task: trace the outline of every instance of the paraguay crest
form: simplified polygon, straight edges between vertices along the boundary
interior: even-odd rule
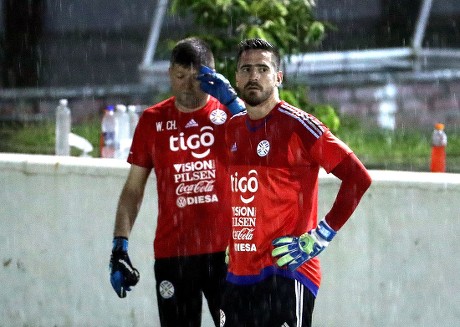
[[[264,157],[269,154],[270,149],[270,145],[269,141],[265,140],[262,140],[257,146],[257,153],[260,157]]]
[[[216,125],[222,125],[227,119],[227,115],[225,111],[221,109],[214,109],[210,114],[210,121]]]

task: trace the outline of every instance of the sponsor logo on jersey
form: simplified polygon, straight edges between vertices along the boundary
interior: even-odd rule
[[[220,125],[224,124],[227,119],[227,115],[226,112],[221,109],[216,109],[211,112],[210,117],[211,122],[215,124],[216,125]]]
[[[183,208],[189,205],[191,205],[214,202],[218,202],[218,198],[215,192],[216,170],[216,164],[214,160],[202,160],[204,161],[189,162],[173,165],[175,172],[173,178],[176,185],[176,204],[179,208]]]
[[[213,194],[209,195],[189,196],[187,197],[181,196],[177,198],[176,203],[179,208],[183,208],[189,205],[203,204],[207,203],[218,202],[218,198],[216,194]]]
[[[215,170],[210,170],[208,171],[196,171],[183,173],[174,175],[174,181],[175,183],[184,182],[192,182],[202,180],[216,179],[216,174]]]
[[[191,150],[192,156],[198,159],[202,159],[209,155],[210,151],[210,147],[214,144],[215,139],[213,133],[213,128],[209,126],[205,126],[200,129],[200,134],[193,134],[186,137],[182,131],[178,136],[171,135],[169,141],[170,151],[176,152],[180,150],[185,151]]]
[[[188,162],[184,163],[176,164],[173,165],[176,172],[179,173],[191,172],[198,171],[215,169],[216,168],[215,161],[213,160],[203,160],[205,161]]]
[[[249,218],[250,219],[243,218],[246,217],[256,217],[256,208],[254,207],[242,206],[244,207],[238,206],[234,207],[232,207],[233,217],[234,217],[233,222],[233,226],[255,226],[255,219]],[[234,218],[237,217],[239,218]]]
[[[177,186],[176,191],[176,195],[180,196],[184,195],[193,194],[208,193],[213,192],[214,188],[214,184],[215,180],[210,180],[208,181],[199,181],[199,182],[195,184],[191,184],[181,183]]]
[[[254,234],[255,228],[243,228],[239,230],[233,230],[232,235],[233,239],[238,241],[243,240],[252,240]]]
[[[251,243],[234,243],[234,250],[238,252],[256,252],[257,250],[257,248],[255,244]]]
[[[256,170],[251,170],[248,172],[248,176],[240,176],[237,172],[231,176],[231,188],[232,192],[236,192],[241,193],[240,196],[241,201],[246,204],[250,203],[254,200],[256,191],[258,190],[258,181],[257,176],[258,174]]]

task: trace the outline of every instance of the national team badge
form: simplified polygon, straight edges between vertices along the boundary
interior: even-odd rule
[[[175,290],[173,285],[170,281],[164,280],[160,283],[159,288],[159,292],[162,298],[167,299],[171,298],[174,294]]]
[[[226,318],[224,311],[221,308],[220,313],[220,327],[224,327],[225,326]]]
[[[216,125],[222,125],[227,120],[227,116],[226,112],[220,109],[216,109],[211,112],[210,117],[211,122],[215,124]]]
[[[257,153],[260,157],[264,157],[265,156],[269,153],[270,149],[270,143],[266,140],[262,140],[257,146]]]

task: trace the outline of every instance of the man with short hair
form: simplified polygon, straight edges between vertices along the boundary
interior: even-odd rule
[[[326,126],[315,117],[279,99],[278,89],[283,79],[283,74],[280,70],[280,54],[274,46],[262,39],[248,39],[240,43],[237,58],[236,86],[247,110],[232,117],[226,129],[226,141],[229,154],[229,171],[231,187],[232,229],[229,250],[229,262],[226,288],[221,311],[221,327],[262,327],[310,327],[315,299],[321,282],[321,274],[318,256],[350,217],[372,182],[366,169],[349,147],[332,134]],[[319,222],[317,217],[318,175],[321,167],[341,180],[341,185],[331,210]]]
[[[225,252],[230,236],[230,226],[231,211],[229,199],[229,181],[226,168],[227,152],[224,146],[224,129],[230,116],[230,110],[240,110],[235,93],[225,100],[226,106],[202,91],[198,77],[202,64],[214,68],[214,57],[206,43],[197,38],[187,38],[177,43],[171,54],[169,74],[173,96],[145,110],[142,114],[136,129],[128,159],[131,167],[119,199],[116,215],[111,263],[111,283],[119,297],[124,297],[139,280],[139,273],[132,265],[128,255],[128,240],[142,202],[146,183],[152,168],[156,174],[158,201],[158,215],[154,246],[156,289],[161,327],[197,327],[201,325],[202,295],[206,298],[215,325],[219,326],[219,311],[226,272]]]

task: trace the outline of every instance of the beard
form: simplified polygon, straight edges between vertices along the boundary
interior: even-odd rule
[[[244,102],[251,106],[256,106],[261,104],[271,97],[274,91],[273,89],[266,90],[265,91],[263,87],[256,83],[247,83],[244,88],[240,89],[241,98],[245,101]]]

